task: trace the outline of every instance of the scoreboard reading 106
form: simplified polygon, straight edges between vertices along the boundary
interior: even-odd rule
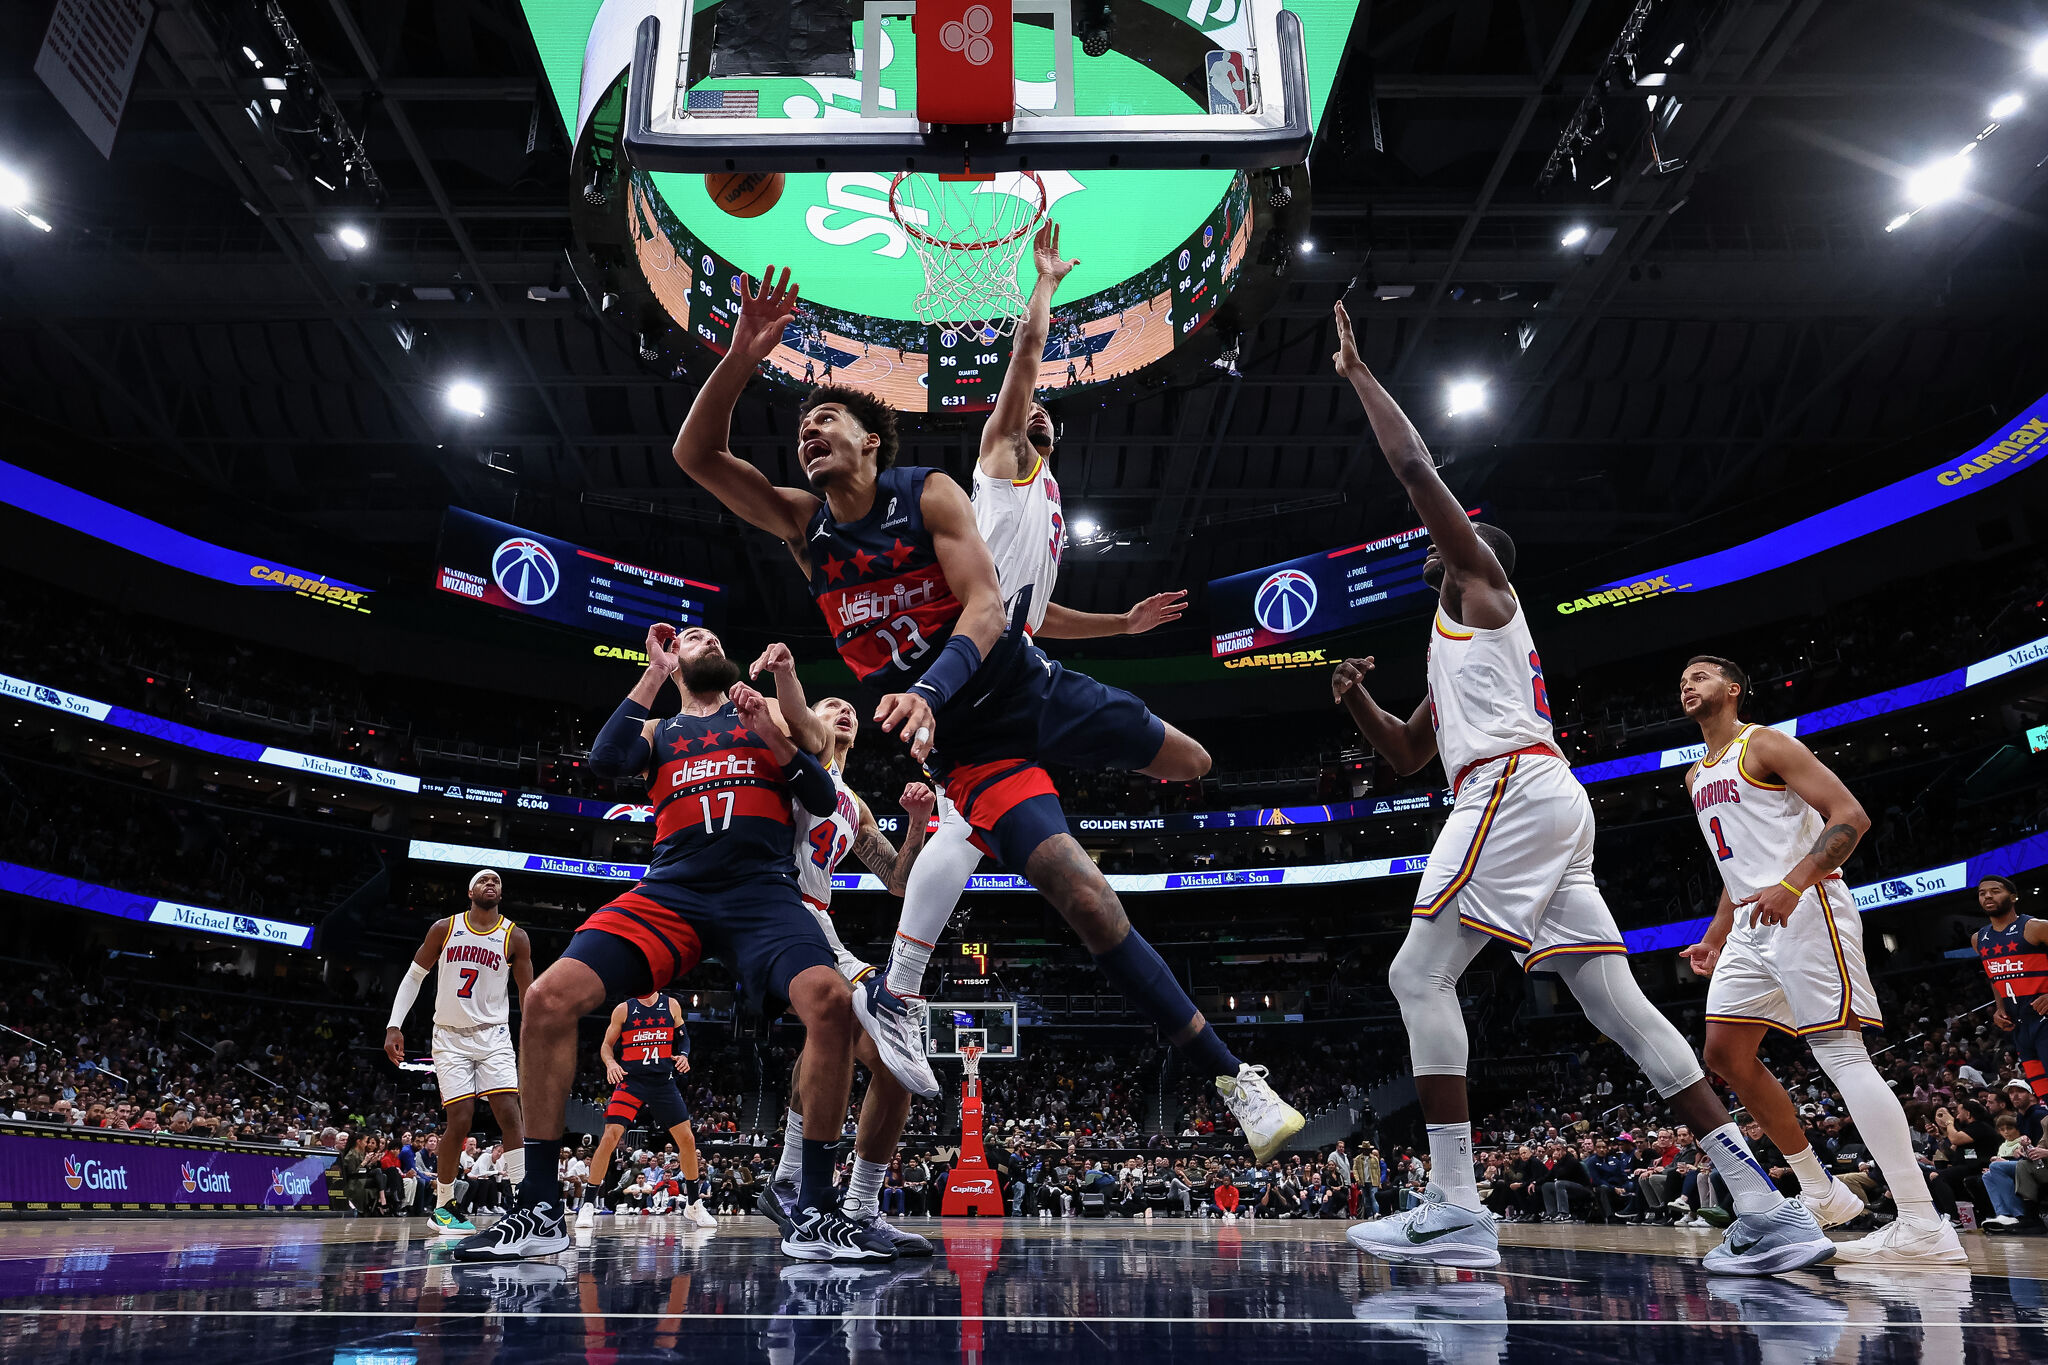
[[[988,325],[969,324],[959,328],[932,326],[928,331],[931,366],[927,376],[930,410],[965,413],[991,411],[996,404],[1012,355],[1012,340]]]

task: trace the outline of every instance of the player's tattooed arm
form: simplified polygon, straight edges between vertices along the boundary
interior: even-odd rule
[[[1363,684],[1365,679],[1376,667],[1374,658],[1346,659],[1332,672],[1332,699],[1345,708],[1366,741],[1404,777],[1425,766],[1436,755],[1436,743],[1428,696],[1405,721],[1380,707]]]
[[[926,784],[913,782],[907,785],[900,801],[907,814],[904,842],[900,848],[894,846],[881,832],[864,800],[856,798],[860,822],[852,850],[862,863],[884,882],[886,891],[901,898],[905,893],[910,873],[926,840],[929,818],[937,797]]]

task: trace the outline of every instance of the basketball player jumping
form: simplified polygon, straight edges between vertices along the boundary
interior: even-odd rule
[[[1953,1228],[1937,1216],[1900,1101],[1870,1059],[1860,1029],[1883,1022],[1865,959],[1860,914],[1838,871],[1869,827],[1869,817],[1841,780],[1797,739],[1738,719],[1749,690],[1747,674],[1730,660],[1698,655],[1681,672],[1680,707],[1700,725],[1707,754],[1685,774],[1686,787],[1724,886],[1710,928],[1684,955],[1696,971],[1709,977],[1704,1061],[1733,1087],[1800,1179],[1801,1199],[1825,1227],[1850,1221],[1865,1211],[1859,1196],[1828,1173],[1812,1150],[1792,1099],[1757,1055],[1767,1028],[1807,1039],[1815,1058],[1842,1095],[1865,1144],[1891,1187],[1899,1217],[1870,1236],[1834,1247],[1837,1262],[1959,1262],[1967,1259]]]
[[[514,1214],[457,1246],[457,1260],[509,1260],[564,1251],[570,1245],[555,1168],[581,1016],[608,1000],[651,995],[713,955],[731,968],[741,991],[772,1015],[790,1005],[804,1024],[806,1105],[816,1112],[843,1112],[848,1099],[855,1036],[849,989],[825,940],[799,898],[793,868],[793,801],[819,815],[833,810],[837,792],[821,764],[787,739],[762,695],[746,685],[713,632],[658,624],[647,632],[648,670],[605,724],[591,748],[590,770],[606,778],[646,772],[657,821],[653,863],[642,882],[590,916],[527,994],[523,1009],[521,1094],[529,1124],[527,1168]],[[889,1259],[893,1251],[838,1213],[831,1144],[806,1140],[795,1230],[781,1242],[785,1254],[800,1260]],[[647,712],[672,676],[683,696],[680,711],[663,721]]]
[[[1007,617],[1021,598],[1029,603],[1023,625],[1032,638],[1081,638],[1142,633],[1180,618],[1185,608],[1185,591],[1160,592],[1116,614],[1073,611],[1051,601],[1065,538],[1059,488],[1050,470],[1057,430],[1048,410],[1032,396],[1039,367],[1023,359],[1011,365],[982,434],[971,494],[976,525],[992,556]],[[923,978],[930,958],[983,854],[969,824],[950,800],[940,799],[940,823],[909,881],[902,914],[888,957],[886,978],[856,994],[855,1006],[865,1028],[885,1043],[882,1053],[905,1086],[929,1098],[940,1093],[923,1045]],[[1050,322],[1051,300],[1060,282],[1080,262],[1060,257],[1058,226],[1047,224],[1033,241],[1037,282],[1014,341],[1013,356],[1027,358],[1041,355]],[[1179,780],[1194,780],[1208,769],[1207,755],[1170,725],[1162,753],[1179,754]]]
[[[1427,655],[1428,694],[1405,720],[1383,710],[1362,687],[1373,660],[1347,660],[1334,672],[1333,693],[1374,748],[1405,775],[1440,755],[1454,791],[1454,807],[1429,856],[1405,941],[1390,969],[1390,985],[1401,1007],[1430,1148],[1432,1181],[1418,1209],[1349,1229],[1351,1243],[1385,1259],[1486,1267],[1500,1262],[1497,1225],[1476,1191],[1466,1080],[1469,1046],[1456,987],[1462,973],[1490,938],[1507,942],[1523,966],[1559,973],[1595,1028],[1624,1047],[1681,1120],[1698,1133],[1733,1195],[1738,1217],[1704,1266],[1715,1273],[1771,1274],[1825,1261],[1835,1250],[1803,1203],[1780,1195],[1719,1100],[1681,1035],[1646,998],[1623,960],[1626,946],[1592,876],[1594,825],[1590,803],[1555,744],[1540,662],[1511,582],[1514,543],[1496,527],[1474,523],[1443,482],[1419,433],[1360,358],[1342,303],[1333,309],[1340,345],[1332,360],[1361,400],[1380,448],[1431,534],[1423,579],[1440,592]]]
[[[620,1002],[612,1012],[599,1052],[608,1082],[615,1087],[606,1107],[604,1131],[590,1163],[586,1191],[576,1222],[578,1230],[593,1228],[612,1154],[628,1128],[650,1117],[668,1130],[677,1148],[681,1174],[687,1195],[683,1217],[700,1228],[717,1228],[718,1220],[703,1203],[706,1192],[689,1111],[675,1078],[690,1071],[688,1033],[680,1000],[660,990]]]
[[[782,539],[803,571],[843,659],[862,683],[882,695],[873,717],[941,778],[947,796],[1004,865],[1028,878],[1066,920],[1115,986],[1215,1083],[1257,1153],[1269,1153],[1301,1126],[1301,1116],[1273,1092],[1261,1069],[1239,1061],[1199,1012],[1157,952],[1133,928],[1108,883],[1071,834],[1043,762],[1131,770],[1178,781],[1206,771],[1207,753],[1151,714],[1138,698],[1061,667],[1022,638],[1032,593],[1020,591],[1013,627],[1007,627],[996,571],[966,495],[942,471],[894,468],[894,414],[870,395],[850,388],[817,388],[806,399],[799,423],[798,461],[816,491],[778,487],[728,448],[731,411],[757,365],[772,351],[792,315],[798,293],[785,271],[778,283],[771,270],[758,290],[747,280],[730,350],[697,395],[673,450],[680,467],[742,519]],[[870,1031],[899,1080],[909,1063],[890,1051],[918,1034],[911,1020]],[[862,1009],[908,1013],[905,1004],[870,978]]]
[[[1976,890],[1980,907],[1989,917],[1989,924],[1973,933],[1972,942],[1994,993],[1993,1021],[2000,1030],[2010,1033],[2023,1075],[2037,1097],[2048,1101],[2048,1096],[2048,985],[2048,921],[2020,913],[2018,888],[2012,880],[1996,875],[1982,877]]]
[[[403,1024],[430,969],[437,968],[432,1057],[446,1122],[438,1149],[435,1207],[429,1217],[442,1235],[468,1235],[477,1229],[452,1206],[459,1169],[457,1159],[469,1137],[476,1097],[486,1097],[503,1136],[509,1180],[521,1179],[523,1158],[518,1066],[509,1025],[509,986],[523,1000],[534,979],[530,942],[526,931],[501,916],[502,880],[496,871],[482,870],[471,876],[467,910],[431,926],[396,994],[383,1049],[395,1066],[403,1062]],[[555,1163],[551,1152],[545,1164],[551,1172]]]

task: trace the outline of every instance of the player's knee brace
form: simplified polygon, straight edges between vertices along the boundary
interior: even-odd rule
[[[1649,1001],[1630,972],[1624,955],[1610,953],[1587,956],[1560,956],[1549,960],[1595,1027],[1616,1042],[1639,1067],[1659,1095],[1669,1099],[1702,1079],[1705,1074],[1695,1054],[1675,1027]]]
[[[1412,1068],[1415,1075],[1465,1075],[1470,1046],[1455,985],[1471,955],[1457,952],[1457,925],[1416,920],[1390,968],[1390,986],[1399,1004],[1410,1045]]]

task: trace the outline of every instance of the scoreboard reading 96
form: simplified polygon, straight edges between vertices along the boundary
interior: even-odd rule
[[[1003,336],[993,325],[971,323],[959,328],[931,326],[928,331],[931,362],[928,377],[930,411],[959,413],[992,411],[1011,361],[1012,338]]]

